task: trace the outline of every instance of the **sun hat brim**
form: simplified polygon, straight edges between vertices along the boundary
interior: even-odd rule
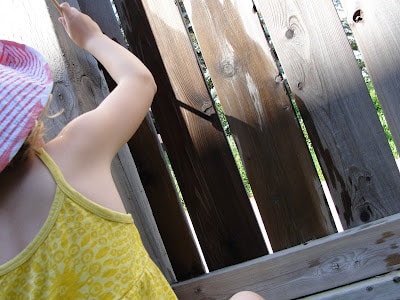
[[[52,89],[53,82],[50,69],[45,60],[39,52],[29,46],[11,41],[4,40],[0,40],[0,173],[4,169],[20,149],[47,103]]]

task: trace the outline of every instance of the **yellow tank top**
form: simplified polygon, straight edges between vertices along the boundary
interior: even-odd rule
[[[38,155],[54,177],[57,185],[55,197],[47,220],[33,241],[20,253],[10,261],[0,266],[0,299],[136,299],[177,299],[170,286],[160,271],[152,261],[142,244],[140,237],[130,214],[124,214],[109,210],[89,200],[72,188],[64,179],[60,171],[48,154],[42,149]]]

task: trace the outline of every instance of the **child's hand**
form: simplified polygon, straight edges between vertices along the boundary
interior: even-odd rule
[[[66,31],[72,40],[79,46],[86,49],[87,44],[91,39],[99,34],[102,34],[101,30],[97,24],[87,15],[82,13],[75,8],[70,6],[68,3],[64,2],[60,6],[62,10],[62,16],[58,19],[63,25]]]

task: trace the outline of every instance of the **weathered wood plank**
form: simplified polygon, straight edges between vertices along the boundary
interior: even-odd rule
[[[178,280],[186,279],[204,273],[200,257],[197,250],[180,203],[172,181],[169,175],[155,130],[149,114],[128,144],[129,149],[134,157],[137,173],[134,169],[136,176],[138,172],[144,189],[157,225],[156,236],[161,235],[165,248],[161,248],[157,245],[147,245],[147,248],[153,248],[152,257],[159,266],[166,266],[172,264]],[[95,19],[102,29],[104,33],[124,46],[125,41],[109,0],[93,1],[79,0],[81,9]],[[103,70],[109,89],[113,88],[115,84],[107,72]],[[162,271],[166,272],[170,281],[175,280],[175,276],[170,276],[171,267],[167,268],[162,267]],[[141,214],[140,208],[133,206],[136,214]],[[138,181],[140,179],[135,177],[134,180]],[[170,264],[168,258],[173,260]],[[133,165],[128,162],[128,166]]]
[[[172,179],[163,156],[164,153],[159,144],[155,129],[151,127],[151,120],[149,115],[148,118],[147,126],[141,126],[134,136],[128,143],[128,145],[134,156],[139,173],[161,235],[163,239],[166,249],[178,281],[195,277],[205,272],[197,249],[184,212],[175,188],[171,183]]]
[[[384,300],[390,300],[399,299],[400,291],[400,271],[396,271],[390,273],[360,282],[336,289],[300,299],[307,300],[377,300],[375,299]]]
[[[178,10],[173,0],[163,1],[148,0],[146,1],[115,1],[129,45],[134,52],[148,65],[156,79],[158,91],[152,106],[157,126],[165,145],[203,251],[209,268],[213,270],[266,254],[267,250],[232,156],[228,154],[230,150],[197,63],[190,41]]]
[[[285,88],[258,17],[251,0],[231,1],[222,2],[213,0],[198,1],[194,0],[183,0],[196,35],[204,59],[210,74],[245,166],[248,177],[272,246],[274,251],[281,250],[315,238],[321,237],[335,232],[331,220],[323,191],[304,138],[292,108],[292,104]]]
[[[201,277],[174,285],[174,289],[179,299],[228,299],[230,295],[241,290],[253,290],[268,299],[294,299],[324,291],[400,269],[400,213],[368,224],[326,237],[261,258],[235,266],[216,271]]]
[[[330,0],[291,1],[273,0],[259,0],[259,10],[263,16],[293,93],[300,110],[319,159],[333,199],[344,227],[348,228],[387,216],[400,211],[400,176],[367,89],[333,4]]]
[[[398,149],[400,149],[400,103],[399,99],[400,89],[399,83],[400,79],[400,44],[398,38],[400,34],[400,27],[397,25],[400,18],[400,2],[395,0],[378,1],[368,0],[346,0],[341,2],[346,11],[347,19],[354,35],[358,46],[362,54],[368,73],[372,80],[394,140]]]

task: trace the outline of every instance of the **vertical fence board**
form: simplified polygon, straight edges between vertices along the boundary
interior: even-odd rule
[[[361,74],[332,2],[328,0],[293,1],[271,0],[259,0],[259,6],[286,74],[293,93],[299,106],[314,145],[344,227],[353,227],[400,211],[400,202],[396,200],[400,196],[399,174],[389,147]]]
[[[232,133],[235,138],[243,160],[250,183],[267,231],[273,250],[281,250],[334,232],[321,186],[308,149],[293,110],[282,80],[278,80],[279,72],[268,45],[257,14],[254,10],[252,1],[226,1],[222,2],[211,0],[206,1],[186,0],[184,3],[189,15],[205,61],[228,121]]]
[[[400,36],[400,28],[398,24],[400,17],[400,2],[395,0],[378,1],[366,0],[361,1],[357,0],[342,0],[342,4],[347,12],[347,19],[356,39],[356,41],[366,64],[367,70],[372,80],[394,140],[398,149],[400,149],[400,87],[399,83],[400,79],[400,42],[398,37]],[[362,19],[354,21],[360,13]]]
[[[163,150],[155,139],[159,139],[155,134],[155,129],[151,126],[151,120],[147,120],[149,125],[140,127],[128,144],[132,152],[148,198],[161,235],[163,239],[166,249],[178,281],[194,277],[204,273],[202,263],[182,207],[179,201],[175,187],[171,185],[171,178],[164,159]],[[146,118],[150,119],[150,115]],[[150,139],[154,139],[152,143]]]
[[[196,59],[178,10],[173,1],[115,1],[116,5],[121,18],[128,42],[131,48],[150,68],[156,79],[158,91],[152,106],[152,110],[176,175],[186,204],[190,214],[210,270],[216,269],[265,254],[266,248],[232,156],[227,154],[230,150],[198,67]],[[142,51],[145,46],[147,51]]]

